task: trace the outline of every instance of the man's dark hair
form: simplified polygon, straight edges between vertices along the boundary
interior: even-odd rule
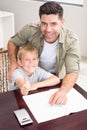
[[[43,14],[49,15],[52,14],[58,14],[60,19],[64,18],[63,17],[63,9],[58,2],[51,1],[49,2],[44,3],[41,7],[40,5],[39,12],[40,19]]]

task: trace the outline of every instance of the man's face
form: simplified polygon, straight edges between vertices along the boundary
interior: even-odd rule
[[[61,21],[58,17],[58,14],[52,14],[48,15],[44,14],[45,15],[42,15],[40,20],[41,24],[41,31],[43,35],[45,40],[49,43],[52,43],[56,41],[60,33],[60,31],[63,25],[64,21],[64,19],[61,19]]]

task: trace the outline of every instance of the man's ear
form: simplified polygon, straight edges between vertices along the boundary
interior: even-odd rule
[[[64,26],[65,20],[66,19],[62,18],[61,22],[62,24],[62,28]]]
[[[18,60],[18,64],[21,68],[22,66],[22,64],[20,59],[18,58],[17,62]]]

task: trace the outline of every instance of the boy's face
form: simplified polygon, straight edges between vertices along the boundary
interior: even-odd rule
[[[20,65],[28,75],[32,75],[33,71],[34,72],[38,65],[39,59],[38,58],[38,54],[37,56],[36,52],[30,52],[26,51],[26,52],[22,54],[21,60],[19,60]]]
[[[56,41],[58,38],[60,34],[61,28],[62,28],[64,23],[64,19],[59,19],[58,14],[52,14],[48,15],[44,14],[43,16],[42,14],[40,21],[41,23],[40,28],[41,26],[41,31],[43,35],[45,40],[50,44]]]

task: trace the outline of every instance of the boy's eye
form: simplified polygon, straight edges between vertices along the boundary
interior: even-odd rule
[[[29,61],[29,59],[25,59],[25,61]]]
[[[25,59],[25,61],[36,61],[38,59],[36,58],[35,58],[31,60],[29,59]]]
[[[33,60],[37,60],[35,57]]]

